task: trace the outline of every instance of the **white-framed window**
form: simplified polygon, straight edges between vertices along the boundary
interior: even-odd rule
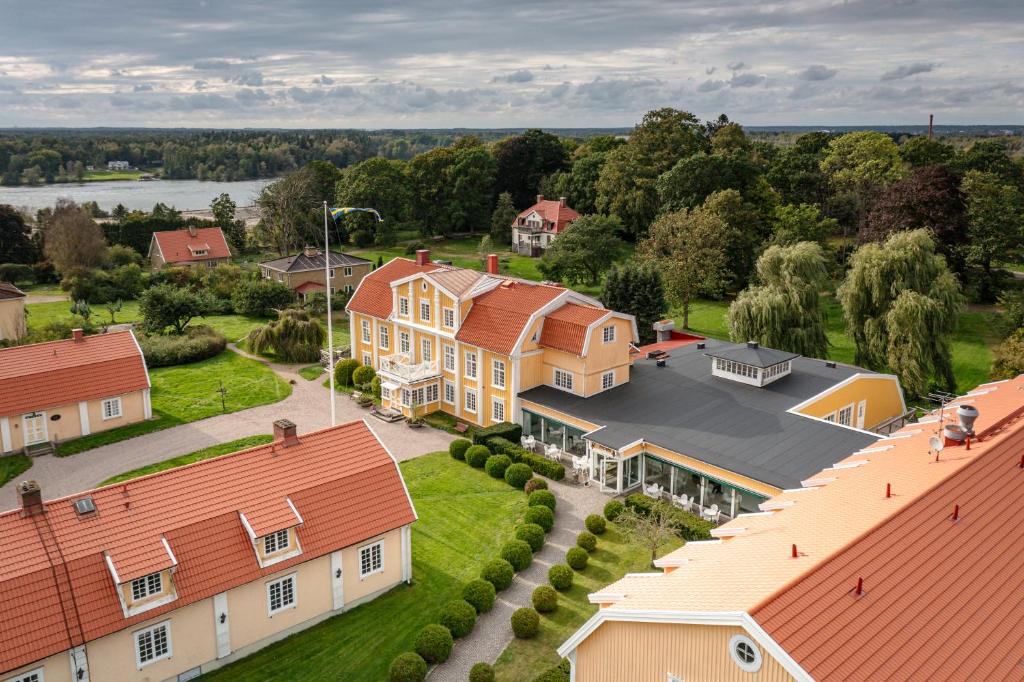
[[[350,284],[345,284],[343,287],[343,291],[346,293],[351,293],[354,291],[354,287]]]
[[[473,351],[465,351],[465,377],[475,379],[477,376],[477,354]]]
[[[391,389],[385,386],[381,386],[381,396],[382,400],[390,400],[391,396]]]
[[[406,407],[408,407],[411,405],[412,397],[412,392],[408,389],[401,389],[401,404]]]
[[[44,668],[37,668],[37,669],[23,673],[20,675],[5,681],[8,682],[44,682]]]
[[[360,577],[361,579],[373,574],[383,571],[383,541],[360,548]]]
[[[365,366],[372,366],[372,354],[364,352],[362,356],[362,364]]]
[[[854,405],[851,404],[838,410],[837,416],[837,420],[839,424],[850,426],[853,422],[853,413]]]
[[[497,388],[505,388],[505,382],[506,378],[505,373],[505,363],[500,360],[492,360],[492,385]]]
[[[389,327],[382,325],[379,328],[379,347],[386,350],[390,348],[389,331]]]
[[[162,592],[162,577],[161,573],[157,572],[133,580],[131,581],[132,599],[136,601]]]
[[[445,379],[444,384],[444,402],[448,404],[454,404],[456,396],[456,391],[454,383]]]
[[[343,268],[343,275],[346,277],[351,277],[353,273],[353,271],[352,267],[348,266],[347,266]]]
[[[102,401],[102,413],[104,421],[105,420],[122,417],[122,402],[120,397],[114,397]]]
[[[295,574],[293,574],[268,583],[267,584],[268,614],[272,615],[285,609],[289,608],[293,608],[296,604]]]
[[[410,338],[409,333],[404,331],[399,334],[400,345],[399,349],[400,353],[408,353],[410,350]]]
[[[756,672],[761,668],[762,662],[762,656],[759,649],[752,639],[744,635],[734,635],[729,642],[729,653],[735,663],[743,670],[751,673]]]
[[[615,375],[614,371],[610,371],[603,373],[601,378],[602,384],[602,390],[606,390],[612,388],[615,382]]]
[[[426,301],[420,301],[420,317],[422,321],[430,321],[431,317],[430,303]]]
[[[443,326],[450,328],[454,328],[455,324],[454,320],[455,320],[454,312],[454,308],[443,308]]]
[[[268,555],[289,548],[289,534],[288,529],[283,529],[274,532],[268,535],[264,536],[264,553]]]
[[[602,337],[603,343],[609,343],[614,342],[615,338],[615,325],[609,325],[602,328]]]
[[[823,419],[828,422],[835,422],[836,420],[836,414],[837,413],[833,412],[823,417]]]
[[[563,369],[555,368],[554,371],[554,386],[557,388],[568,391],[573,391],[573,374]]]
[[[330,268],[329,271],[329,278],[331,279],[335,278],[335,268]]]
[[[421,362],[430,362],[432,358],[432,344],[430,338],[421,339]]]
[[[134,633],[138,669],[153,662],[171,657],[171,644],[170,621],[165,621]]]
[[[497,422],[503,422],[505,419],[505,404],[503,400],[497,399],[492,399],[492,421]]]
[[[408,317],[409,312],[409,305],[408,298],[404,297],[399,297],[399,315]]]
[[[454,346],[445,344],[443,352],[444,356],[444,370],[455,372],[456,355]]]
[[[364,320],[361,322],[362,340],[365,343],[371,343],[371,326],[369,320]]]
[[[438,402],[438,395],[439,391],[437,383],[426,386],[426,392],[425,399],[426,403],[433,403]]]
[[[475,390],[471,389],[466,389],[465,396],[465,410],[475,414],[477,410],[477,394]]]

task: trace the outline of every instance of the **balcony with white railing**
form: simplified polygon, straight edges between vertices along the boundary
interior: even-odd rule
[[[413,363],[409,353],[397,353],[379,358],[379,372],[401,382],[412,383],[440,376],[440,371],[438,361],[432,361]]]

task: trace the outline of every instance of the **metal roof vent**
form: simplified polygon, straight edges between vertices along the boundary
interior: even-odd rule
[[[706,343],[704,342],[699,342],[695,345],[698,350],[702,350],[706,348]]]
[[[827,368],[833,368],[833,369],[837,367],[837,363],[834,361],[826,361],[825,364]]]
[[[75,501],[73,505],[77,514],[80,516],[91,514],[96,512],[96,507],[93,498],[89,497],[85,497]]]
[[[747,345],[747,347],[751,349],[755,349],[759,348],[759,342],[755,341],[748,341],[746,345]]]

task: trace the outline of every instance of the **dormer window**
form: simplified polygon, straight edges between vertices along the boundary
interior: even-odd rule
[[[264,554],[269,555],[285,550],[290,546],[289,537],[289,533],[288,529],[283,529],[264,537]]]
[[[762,347],[756,342],[751,341],[744,346],[721,345],[709,350],[706,354],[712,358],[712,375],[755,386],[763,387],[791,373],[793,359],[800,357],[796,354]]]
[[[131,585],[132,597],[133,601],[138,601],[163,592],[163,585],[162,574],[158,572],[132,580]]]

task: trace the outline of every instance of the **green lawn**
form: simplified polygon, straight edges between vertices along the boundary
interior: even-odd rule
[[[0,487],[26,471],[32,466],[32,462],[31,458],[25,455],[10,455],[6,456],[0,456]]]
[[[445,451],[403,462],[400,466],[420,519],[413,526],[413,585],[400,586],[373,601],[274,644],[238,662],[204,676],[203,680],[229,680],[236,682],[347,680],[387,680],[387,668],[396,654],[410,650],[418,630],[436,620],[441,606],[460,595],[463,584],[477,576],[483,562],[495,556],[500,545],[512,537],[514,525],[526,508],[524,493],[450,458]]]
[[[260,445],[272,442],[274,436],[267,434],[246,437],[219,444],[190,453],[125,472],[107,479],[98,485],[100,487],[163,471],[208,459],[217,457]]]
[[[140,170],[126,171],[92,170],[94,171],[85,171],[84,175],[82,179],[86,182],[95,182],[123,180],[137,180],[148,172]]]
[[[589,602],[587,596],[630,573],[655,571],[650,566],[649,550],[626,542],[613,523],[609,524],[605,535],[599,536],[598,547],[591,555],[587,567],[581,572],[576,572],[572,589],[559,593],[559,607],[552,614],[541,614],[540,634],[532,640],[514,639],[499,657],[495,665],[496,679],[501,682],[518,682],[530,680],[561,661],[555,650],[599,608]],[[677,541],[659,551],[659,557],[680,546],[683,542]]]
[[[298,372],[300,376],[309,381],[315,380],[325,373],[325,369],[320,365],[311,365],[306,367],[301,368]]]

